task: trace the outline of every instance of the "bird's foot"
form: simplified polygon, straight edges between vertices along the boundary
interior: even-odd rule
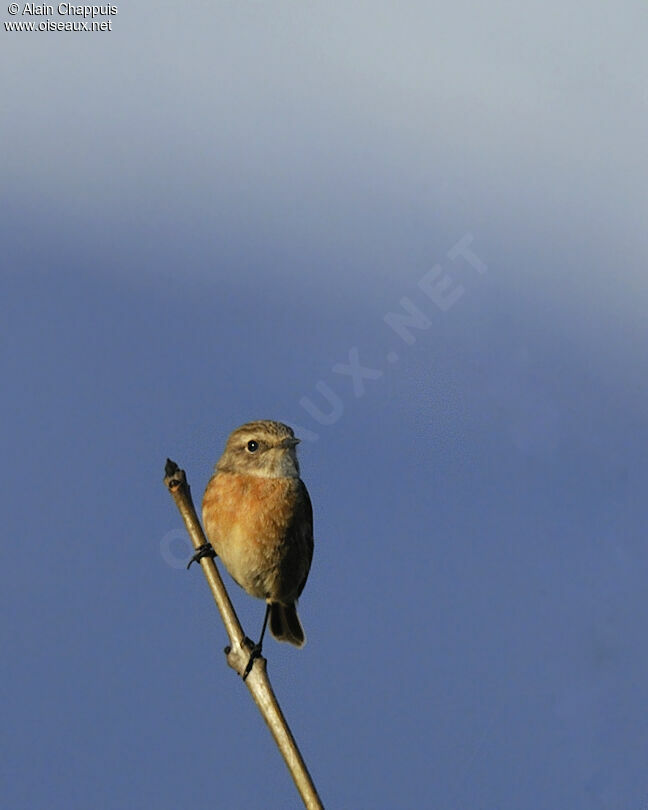
[[[196,551],[189,561],[187,565],[187,569],[189,569],[192,563],[197,562],[204,557],[216,558],[216,553],[211,544],[207,542],[198,547]]]
[[[245,639],[251,645],[250,656],[247,664],[242,676],[244,682],[253,668],[254,662],[257,658],[261,657],[262,649],[262,645],[259,643],[253,644],[250,639]]]

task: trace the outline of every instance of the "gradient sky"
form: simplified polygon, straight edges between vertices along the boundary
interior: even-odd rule
[[[161,478],[167,455],[186,469],[197,502],[230,430],[248,419],[281,418],[302,434],[301,465],[315,508],[316,557],[299,609],[309,640],[303,651],[267,641],[272,682],[327,807],[355,810],[433,807],[437,810],[642,810],[648,802],[648,701],[646,495],[648,484],[647,277],[648,12],[644,3],[409,3],[155,3],[119,4],[110,33],[2,33],[0,105],[2,447],[4,460],[2,573],[2,805],[13,810],[299,808],[297,793],[248,694],[223,659],[226,636],[199,570],[184,571],[189,545]],[[256,636],[264,608],[227,580],[244,628]],[[407,312],[419,325],[399,335],[387,313]],[[351,359],[382,374],[355,380],[342,370]],[[453,253],[461,239],[475,257]]]

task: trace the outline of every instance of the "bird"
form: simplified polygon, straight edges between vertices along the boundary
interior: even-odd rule
[[[231,576],[247,593],[266,602],[266,609],[259,642],[255,644],[244,677],[249,673],[255,657],[260,655],[267,624],[274,639],[301,647],[305,644],[306,637],[296,609],[297,601],[303,591],[310,570],[314,549],[312,504],[307,488],[301,479],[296,447],[300,441],[288,425],[272,420],[259,420],[245,423],[233,431],[206,487],[202,503],[203,524],[207,539]]]

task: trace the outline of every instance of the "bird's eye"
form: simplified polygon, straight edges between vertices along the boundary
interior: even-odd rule
[[[254,440],[250,440],[247,444],[247,450],[252,453],[257,451],[258,447],[259,447],[258,442]]]

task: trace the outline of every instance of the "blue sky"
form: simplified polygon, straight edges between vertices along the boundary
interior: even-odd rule
[[[186,469],[197,502],[230,430],[248,419],[281,418],[301,432],[300,460],[315,510],[316,558],[299,607],[309,642],[302,651],[267,641],[271,680],[328,808],[640,809],[648,798],[648,653],[646,649],[647,326],[646,9],[641,3],[452,5],[199,3],[118,5],[110,33],[2,33],[2,305],[0,352],[3,374],[4,536],[2,597],[3,805],[13,808],[298,808],[298,797],[248,694],[224,662],[225,634],[200,572],[182,570],[189,547],[161,477],[167,455]],[[256,636],[264,608],[227,580],[244,628]],[[444,310],[420,287],[431,275],[462,295]],[[408,307],[419,316],[408,343],[384,319]],[[354,360],[382,376],[355,380],[339,370]],[[486,269],[452,253],[462,239]]]

